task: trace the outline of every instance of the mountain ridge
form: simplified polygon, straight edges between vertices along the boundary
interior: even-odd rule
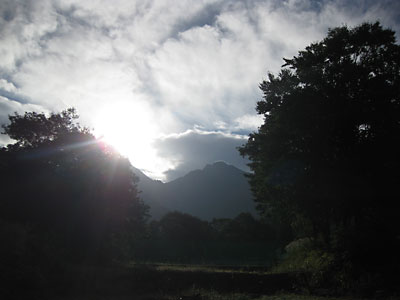
[[[139,178],[138,187],[142,192],[142,198],[144,202],[150,206],[150,213],[154,219],[158,219],[168,212],[176,210],[193,215],[202,219],[209,220],[216,218],[232,218],[243,212],[248,212],[256,215],[255,207],[252,197],[249,184],[244,176],[246,173],[232,165],[219,161],[211,164],[207,164],[204,168],[191,171],[185,175],[169,182],[164,183],[160,181],[151,179],[138,169],[133,168],[134,172]]]

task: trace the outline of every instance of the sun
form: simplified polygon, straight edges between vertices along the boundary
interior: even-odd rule
[[[132,165],[138,168],[149,169],[153,168],[154,163],[156,159],[156,151],[153,147],[153,143],[158,134],[154,116],[150,108],[144,104],[135,103],[120,101],[100,107],[94,120],[94,129],[96,136],[100,137],[115,148],[119,152],[130,159]]]

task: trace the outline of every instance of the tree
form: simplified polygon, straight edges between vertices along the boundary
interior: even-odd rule
[[[45,143],[51,142],[64,135],[73,133],[78,134],[78,133],[90,135],[88,128],[82,128],[74,121],[79,118],[74,108],[70,108],[57,114],[52,112],[48,118],[44,113],[27,112],[22,116],[16,112],[13,116],[9,116],[10,124],[6,125],[2,125],[3,131],[2,133],[7,135],[16,141],[14,145],[9,145],[9,147],[15,147],[24,148],[24,149],[37,147]]]
[[[4,132],[17,142],[0,151],[1,180],[4,185],[0,205],[2,209],[0,218],[20,224],[30,224],[39,232],[52,236],[52,242],[61,248],[68,249],[68,256],[75,259],[93,258],[108,259],[122,248],[122,240],[128,241],[143,232],[148,209],[139,197],[136,185],[137,179],[133,173],[129,161],[104,143],[95,139],[88,129],[80,127],[75,121],[77,116],[73,108],[57,114],[47,115],[29,112],[22,115],[17,114],[9,117],[11,123],[3,126]]]
[[[171,212],[163,216],[159,222],[159,228],[161,236],[168,239],[173,240],[198,241],[199,242],[212,239],[212,229],[208,223],[208,222],[202,220],[189,214],[183,213],[176,211]]]
[[[352,247],[356,239],[363,250],[358,252],[358,257],[363,257],[360,252],[369,251],[368,256],[377,255],[379,243],[383,243],[389,248],[398,249],[399,223],[395,208],[399,198],[397,185],[399,181],[400,121],[400,47],[395,40],[395,33],[388,29],[383,29],[379,23],[367,23],[351,29],[345,26],[331,29],[321,42],[313,43],[291,59],[284,59],[285,63],[277,77],[271,74],[260,85],[264,98],[257,103],[257,113],[264,115],[264,123],[257,132],[250,134],[248,142],[239,149],[242,155],[250,157],[252,173],[249,180],[259,209],[264,215],[271,214],[293,225],[297,223],[310,228],[308,234],[318,238],[326,248],[339,247],[347,250],[351,248],[344,237],[352,232]],[[376,239],[372,246],[367,244]],[[333,235],[341,231],[339,237]]]
[[[219,240],[225,240],[242,242],[245,241],[250,241],[257,242],[264,241],[275,242],[276,238],[274,230],[271,225],[256,219],[249,213],[241,213],[233,219],[221,218],[223,219],[213,219],[210,224],[216,233]]]

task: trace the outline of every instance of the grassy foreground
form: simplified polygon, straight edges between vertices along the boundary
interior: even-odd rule
[[[360,300],[362,299],[348,298],[340,298],[322,297],[280,293],[275,295],[264,295],[258,296],[238,293],[226,294],[221,294],[214,291],[199,290],[197,291],[189,291],[182,294],[170,295],[153,294],[130,296],[119,296],[115,297],[98,295],[90,297],[84,296],[77,297],[57,298],[55,299],[70,300],[107,300]]]
[[[230,299],[247,300],[253,299],[260,300],[343,300],[352,298],[317,297],[299,294],[293,287],[294,279],[293,275],[285,273],[277,274],[268,273],[260,268],[243,267],[239,268],[174,265],[135,265],[127,267],[111,267],[107,268],[93,267],[78,267],[69,269],[64,275],[63,284],[58,286],[54,293],[52,299],[77,300],[89,299],[104,300],[126,300],[130,299],[147,300],[226,300]],[[385,299],[396,299],[394,298],[381,298]]]

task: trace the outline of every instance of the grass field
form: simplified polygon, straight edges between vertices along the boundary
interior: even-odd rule
[[[295,279],[293,275],[285,273],[279,274],[271,274],[259,267],[225,267],[182,265],[152,264],[143,264],[124,267],[101,268],[97,267],[81,267],[71,268],[65,276],[63,285],[59,286],[53,299],[74,300],[92,299],[101,300],[125,300],[129,299],[148,300],[226,300],[230,299],[247,300],[253,299],[258,300],[355,300],[354,298],[344,298],[326,297],[305,295],[294,289],[293,284]],[[398,299],[400,298],[379,298],[381,299]]]
[[[281,293],[273,295],[253,295],[237,293],[225,294],[221,294],[214,291],[200,290],[195,291],[188,291],[181,294],[167,295],[152,293],[154,294],[124,296],[104,296],[100,295],[90,296],[82,296],[62,298],[54,298],[61,300],[361,300],[363,299],[347,298],[342,298],[322,297],[302,295],[295,294]]]

